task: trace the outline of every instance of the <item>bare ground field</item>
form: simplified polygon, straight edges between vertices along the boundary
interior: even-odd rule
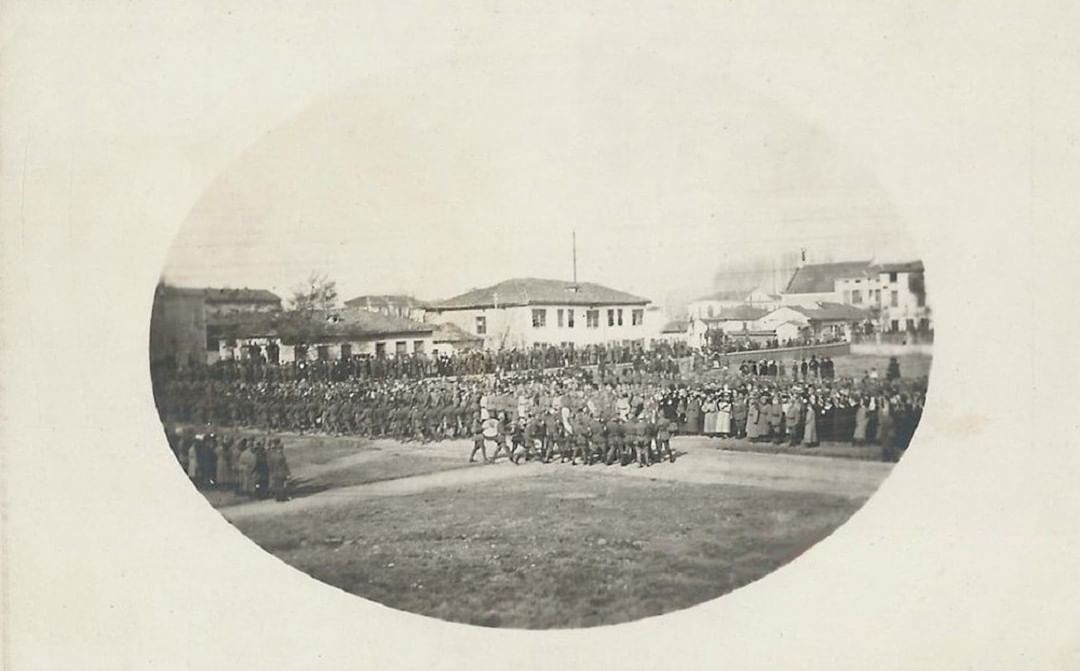
[[[483,626],[527,628],[585,627],[627,621],[684,608],[721,595],[757,579],[798,556],[845,521],[890,473],[890,465],[847,454],[844,458],[734,451],[703,437],[679,437],[673,442],[679,459],[647,468],[496,463],[492,465],[468,464],[469,440],[423,445],[343,437],[281,435],[295,479],[295,497],[288,502],[250,501],[226,492],[204,492],[230,522],[266,550],[313,577],[357,595],[401,610]]]

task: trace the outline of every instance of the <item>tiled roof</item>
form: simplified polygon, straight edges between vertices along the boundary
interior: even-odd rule
[[[809,264],[796,269],[784,293],[789,294],[826,293],[835,291],[835,280],[840,279],[851,278],[864,276],[869,267],[869,261],[855,261],[849,262],[818,264]]]
[[[518,278],[504,281],[492,286],[471,291],[431,305],[432,309],[462,309],[501,306],[548,305],[644,305],[650,302],[648,299],[592,283],[530,278]]]
[[[203,288],[167,286],[160,287],[163,293],[203,298],[207,304],[239,302],[244,303],[256,303],[280,305],[282,299],[270,291],[263,289],[235,288],[221,288],[207,287]]]
[[[326,321],[328,333],[332,334],[373,336],[378,335],[408,333],[430,333],[434,331],[434,325],[426,324],[409,319],[384,314],[367,310],[354,308],[347,308],[330,313],[332,317],[336,315],[338,322]]]
[[[434,342],[439,343],[472,342],[476,342],[484,340],[481,336],[471,334],[454,324],[436,324],[434,334]]]
[[[869,311],[860,309],[849,305],[838,303],[820,303],[815,307],[798,306],[794,305],[787,307],[804,315],[809,319],[815,321],[860,321],[869,318]]]
[[[924,272],[924,263],[920,260],[906,262],[881,264],[873,268],[874,272]]]
[[[426,303],[410,295],[363,295],[344,301],[344,306],[361,308],[372,311],[376,311],[384,309],[409,309],[426,307]]]
[[[411,320],[363,310],[346,308],[328,313],[313,313],[311,320],[300,328],[296,321],[290,321],[295,316],[281,312],[264,314],[246,313],[207,317],[207,330],[225,337],[241,338],[250,337],[271,337],[303,331],[313,338],[333,338],[352,337],[367,339],[391,335],[414,334],[430,334],[435,330],[434,326]]]
[[[279,329],[280,313],[243,312],[239,313],[216,315],[207,315],[205,323],[209,334],[221,337],[234,338],[277,337],[280,333]]]

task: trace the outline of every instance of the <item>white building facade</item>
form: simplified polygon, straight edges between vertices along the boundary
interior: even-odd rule
[[[759,288],[748,291],[722,291],[699,298],[689,304],[687,310],[690,317],[709,320],[719,317],[723,312],[742,306],[746,306],[762,310],[773,310],[782,303],[782,296],[771,294]]]
[[[427,316],[428,322],[453,324],[464,331],[482,338],[485,349],[525,348],[541,345],[566,345],[583,346],[608,343],[637,341],[645,344],[658,337],[661,327],[658,312],[648,310],[650,300],[591,283],[577,283],[526,278],[510,280],[482,289],[478,289],[429,306]]]
[[[866,262],[850,262],[808,265],[797,269],[783,297],[783,305],[811,307],[822,304],[836,303],[868,311],[876,329],[883,332],[928,332],[933,330],[932,314],[927,299],[923,265],[921,260],[901,263],[873,264]]]

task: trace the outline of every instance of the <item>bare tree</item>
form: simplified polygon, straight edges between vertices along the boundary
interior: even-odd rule
[[[335,281],[329,279],[325,273],[313,271],[305,282],[295,287],[292,295],[288,302],[288,309],[292,312],[310,315],[316,312],[327,312],[337,308],[338,294]]]
[[[286,304],[287,308],[278,323],[278,327],[284,341],[289,344],[308,344],[319,331],[319,323],[325,319],[327,314],[337,308],[338,294],[335,281],[329,279],[325,273],[313,271],[305,282],[296,286]]]

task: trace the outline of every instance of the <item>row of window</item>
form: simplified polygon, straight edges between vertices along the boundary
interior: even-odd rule
[[[556,320],[558,328],[575,328],[575,311],[571,309],[560,309],[556,310]],[[607,326],[612,327],[624,325],[624,310],[620,308],[607,310]],[[532,328],[546,328],[548,309],[532,309]],[[600,309],[585,310],[586,328],[598,328],[600,323]],[[631,326],[641,326],[644,322],[644,309],[631,309]]]
[[[575,328],[575,309],[555,309],[556,315],[556,323],[558,328]],[[609,327],[624,326],[624,310],[620,308],[606,310],[607,323]],[[532,309],[531,318],[533,328],[547,328],[547,309]],[[599,328],[600,323],[601,311],[597,309],[585,310],[586,328]],[[477,335],[487,335],[487,322],[485,316],[476,316],[475,321],[475,331]],[[641,326],[644,322],[644,309],[632,309],[630,316],[632,326]]]
[[[844,291],[844,301],[849,304],[856,305],[861,305],[863,302],[863,293],[860,289],[859,290]],[[870,303],[881,304],[881,289],[867,290],[867,297]],[[889,298],[891,307],[898,307],[898,291],[894,290],[890,292]],[[920,307],[923,302],[923,297],[919,296]]]
[[[857,289],[849,291],[844,290],[844,299],[847,304],[859,305],[863,303],[863,294],[862,290]],[[872,289],[866,291],[866,297],[870,303],[880,305],[882,298],[880,289]],[[898,307],[899,299],[899,290],[891,290],[889,293],[889,301],[890,307]],[[926,303],[926,297],[924,292],[916,291],[912,291],[916,297],[916,302],[918,307],[924,307]]]
[[[888,272],[888,282],[895,284],[898,279],[898,272]],[[853,281],[856,283],[860,283],[864,280],[860,279],[854,279]]]
[[[892,332],[900,332],[903,325],[905,331],[910,332],[920,332],[925,333],[930,330],[930,323],[928,319],[922,318],[917,321],[912,319],[908,319],[904,321],[896,320],[892,320],[889,324],[889,330]]]

